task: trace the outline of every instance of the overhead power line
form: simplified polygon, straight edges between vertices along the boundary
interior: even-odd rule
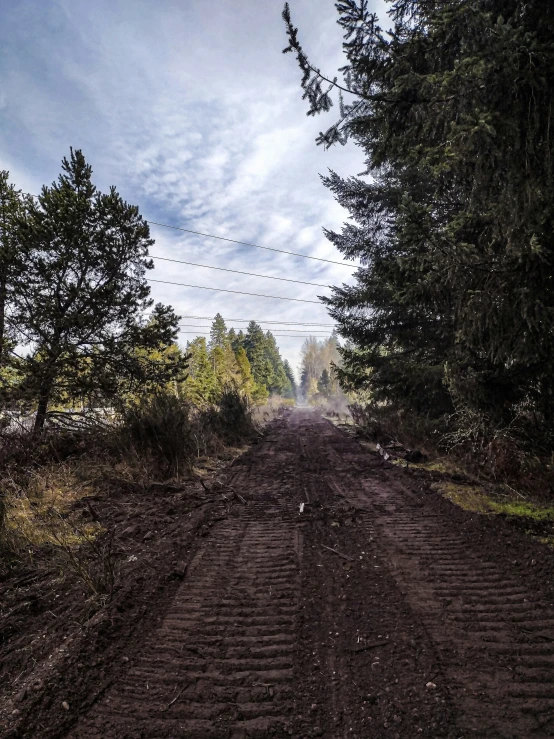
[[[298,257],[345,267],[358,267],[355,263],[341,262],[312,256],[300,253],[274,248],[237,240],[184,228],[180,227],[144,219],[147,224],[157,226],[205,237],[260,249],[286,254]],[[28,193],[22,193],[38,199],[39,196]],[[152,255],[149,255],[154,258],[160,258]]]
[[[316,301],[310,300],[270,295],[252,293],[248,292],[202,286],[192,285],[188,284],[148,278],[148,281],[158,283],[167,284],[205,290],[224,292],[244,295],[290,301],[316,304],[321,305],[320,301]]]
[[[224,268],[201,264],[180,260],[154,256],[150,255],[154,259],[177,263],[215,270],[229,272],[237,274],[252,276],[260,278],[276,280],[321,287],[328,287],[328,285],[321,283],[310,282],[292,279],[254,273]]]
[[[294,335],[290,334],[278,334],[276,333],[272,335],[276,338],[308,338],[312,337],[322,339],[326,337],[322,336],[314,336],[314,334],[303,334],[297,335],[299,334]],[[180,333],[188,334],[192,334],[196,336],[209,336],[210,334],[206,332],[182,331]]]
[[[303,326],[317,326],[334,327],[337,325],[333,323],[322,323],[300,322],[278,321],[273,320],[255,319],[249,319],[227,318],[226,321],[235,322],[240,322],[249,323],[253,320],[257,323],[262,324],[296,325]],[[207,320],[213,320],[213,316],[203,316],[185,315],[179,317],[184,319]]]
[[[147,221],[149,224],[193,234],[209,238],[225,241],[236,244],[290,255],[306,259],[333,264],[350,268],[359,266],[351,263],[340,262],[285,250],[274,248],[228,238],[205,233],[170,225],[152,221]]]
[[[213,327],[204,325],[186,324],[179,324],[179,327],[196,328],[206,329],[210,329]],[[273,329],[273,331],[286,330],[292,333],[307,333],[307,329],[294,329],[285,328],[281,329]],[[330,333],[319,329],[310,333],[319,333],[327,335]],[[239,328],[241,331],[240,327],[231,327],[232,329]]]

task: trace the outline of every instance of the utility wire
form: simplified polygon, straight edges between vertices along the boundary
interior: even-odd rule
[[[311,260],[334,264],[345,267],[357,267],[358,265],[352,263],[340,262],[332,260],[310,256],[305,254],[284,250],[241,241],[202,232],[198,232],[193,230],[144,219],[147,224],[157,226],[214,239],[261,249],[290,255]],[[39,196],[28,193],[22,193],[34,198],[39,198]],[[148,255],[154,258],[153,255]]]
[[[312,337],[321,339],[326,338],[323,336],[315,336],[312,334],[302,334],[298,335],[286,334],[278,334],[276,333],[272,335],[277,338],[308,338]],[[182,331],[180,333],[188,334],[192,334],[196,336],[209,336],[210,334],[206,332]]]
[[[151,225],[155,225],[171,229],[228,242],[280,253],[317,261],[328,263],[350,268],[359,266],[352,263],[339,262],[332,260],[310,256],[305,254],[259,245],[248,242],[244,242],[228,238],[205,233],[161,223],[152,221],[145,221]]]
[[[296,325],[303,326],[315,326],[334,327],[337,325],[333,323],[321,323],[299,322],[278,321],[258,319],[246,319],[228,318],[227,321],[234,322],[240,322],[249,323],[253,320],[260,324]],[[203,316],[185,315],[179,317],[186,319],[213,320],[213,316]]]
[[[248,292],[202,286],[193,285],[182,283],[173,282],[149,278],[147,279],[151,282],[181,286],[197,289],[202,289],[206,290],[223,292],[260,297],[276,299],[297,302],[309,303],[321,305],[320,301],[317,301],[279,296],[252,293]]]
[[[181,327],[192,328],[209,329],[213,328],[210,326],[190,324],[177,324]],[[292,333],[307,333],[307,329],[294,329],[285,328],[281,329],[275,329],[273,331],[286,330]],[[328,335],[329,332],[321,330],[316,330],[310,333],[320,333],[326,335]],[[237,327],[230,327],[234,329]]]
[[[308,285],[323,287],[328,287],[329,285],[321,283],[303,281],[292,279],[259,274],[224,268],[201,264],[180,260],[160,257],[149,255],[154,259],[183,264],[215,270],[222,271],[251,276],[268,279],[291,282],[294,283]]]

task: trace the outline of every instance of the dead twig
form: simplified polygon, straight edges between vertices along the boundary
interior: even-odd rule
[[[389,640],[382,640],[351,648],[348,651],[355,653],[364,651],[375,648],[381,646],[389,644]]]
[[[179,692],[167,705],[166,707],[162,709],[163,712],[167,711],[179,698],[182,694],[186,688],[188,686],[184,686]]]
[[[338,551],[328,546],[322,544],[321,546],[325,549],[348,561],[354,561],[353,558]]]

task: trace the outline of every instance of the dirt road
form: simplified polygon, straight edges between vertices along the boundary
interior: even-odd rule
[[[236,503],[200,542],[176,596],[125,672],[67,735],[70,739],[129,738],[237,739],[287,736],[341,738],[406,737],[549,737],[554,735],[554,609],[550,595],[552,555],[501,521],[480,518],[455,508],[402,471],[391,467],[314,412],[299,409],[274,424],[264,439],[228,469],[227,484],[246,498],[247,504]]]

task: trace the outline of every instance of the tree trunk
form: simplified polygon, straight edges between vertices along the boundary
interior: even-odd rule
[[[52,378],[48,377],[44,378],[40,386],[39,392],[37,412],[35,417],[34,430],[34,434],[40,434],[44,427],[47,413],[48,404],[53,383]]]
[[[6,304],[7,284],[5,272],[0,275],[0,368],[4,367],[5,361],[5,310]]]

